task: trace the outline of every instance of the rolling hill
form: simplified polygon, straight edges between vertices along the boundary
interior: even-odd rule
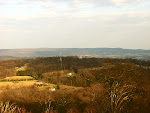
[[[0,49],[0,60],[9,59],[14,59],[31,58],[39,57],[56,56],[72,56],[89,57],[94,57],[111,58],[131,58],[138,59],[149,60],[150,58],[150,50],[135,49],[131,49],[113,48],[34,48],[36,49],[30,48],[32,49]]]

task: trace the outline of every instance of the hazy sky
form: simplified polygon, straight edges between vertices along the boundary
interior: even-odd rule
[[[79,48],[84,47],[88,48],[103,47],[117,47],[135,49],[150,49],[150,0],[0,0],[0,49],[19,48],[63,48]]]

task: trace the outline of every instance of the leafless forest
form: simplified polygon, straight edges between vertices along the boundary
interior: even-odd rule
[[[26,113],[149,113],[150,109],[150,61],[137,60],[133,59],[122,59],[100,58],[81,58],[74,56],[68,57],[42,57],[33,59],[5,60],[0,61],[0,111],[3,112]]]

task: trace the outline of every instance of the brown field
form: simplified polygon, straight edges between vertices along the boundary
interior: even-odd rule
[[[65,85],[59,85],[59,89],[62,90],[72,90],[75,89],[73,90],[77,89],[81,89],[83,87],[78,87]],[[55,87],[56,89],[57,85],[55,84],[48,84],[47,86],[42,86],[37,88],[40,90],[45,90],[49,88],[54,88]]]
[[[9,85],[9,86],[13,88],[14,87],[15,88],[25,86],[30,86],[35,84],[37,80],[32,80],[34,81],[23,81],[9,82],[0,82],[0,87],[4,87]]]
[[[27,79],[25,80],[33,79],[33,77],[29,76],[12,76],[11,75],[10,80],[22,80]],[[0,80],[4,80],[5,78],[1,79]]]
[[[28,64],[23,65],[25,66],[20,67],[16,67],[16,71],[25,71],[27,68]]]
[[[30,79],[34,79],[30,76],[13,76],[12,75],[11,80],[16,80],[27,79],[27,80]]]
[[[36,80],[32,80],[34,81],[23,81],[9,82],[0,82],[0,93],[4,91],[4,90],[11,89],[16,89],[22,87],[26,87],[34,85],[36,82]]]
[[[23,87],[27,87],[32,86],[36,84],[37,80],[34,80],[30,81],[19,81],[9,82],[11,81],[5,82],[0,82],[0,93],[4,91],[4,90],[11,89],[17,89]],[[75,89],[79,89],[82,87],[77,87],[65,85],[59,85],[60,90],[70,90]],[[39,90],[44,90],[55,87],[56,89],[57,85],[55,84],[47,84],[47,86],[41,86],[36,88]],[[21,77],[17,76],[13,76],[13,79],[22,79],[26,77],[25,75],[25,77],[21,76],[23,77],[19,76]]]

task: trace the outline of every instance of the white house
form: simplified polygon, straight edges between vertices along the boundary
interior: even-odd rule
[[[48,90],[52,91],[56,91],[56,89],[55,88],[51,88]]]

